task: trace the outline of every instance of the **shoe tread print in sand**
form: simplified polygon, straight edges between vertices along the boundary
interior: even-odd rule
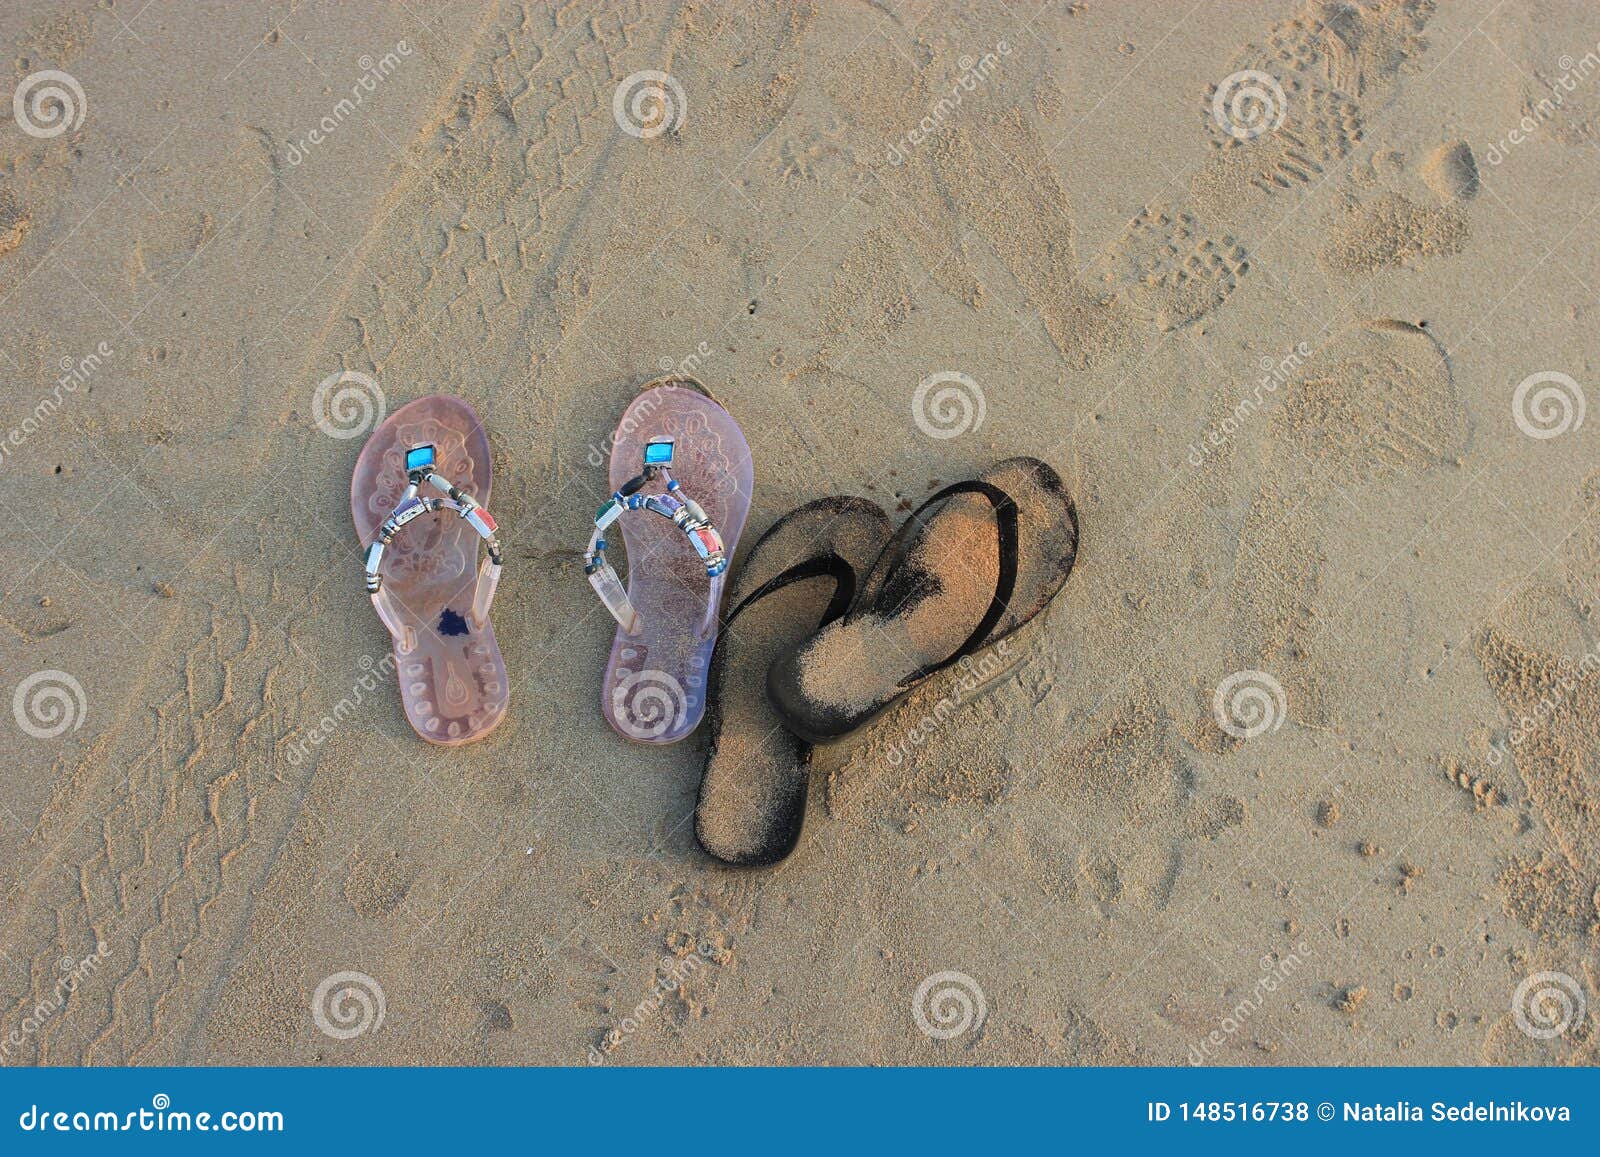
[[[1319,0],[1297,17],[1271,27],[1262,45],[1246,45],[1227,66],[1226,75],[1204,96],[1202,122],[1214,154],[1192,186],[1210,215],[1227,213],[1226,199],[1249,202],[1247,188],[1270,194],[1313,183],[1364,139],[1364,123],[1393,101],[1402,72],[1414,67],[1426,46],[1422,33],[1435,8],[1431,0],[1383,0],[1368,5]]]
[[[1210,153],[1191,178],[1186,199],[1160,198],[1143,207],[1099,263],[1102,279],[1114,293],[1162,330],[1176,329],[1206,316],[1226,302],[1250,268],[1248,255],[1264,223],[1263,197],[1317,184],[1364,140],[1364,121],[1393,99],[1401,72],[1412,66],[1424,48],[1422,32],[1434,8],[1430,0],[1397,0],[1372,4],[1314,3],[1299,16],[1272,26],[1260,44],[1245,45],[1222,70],[1226,74],[1203,95],[1200,124]]]
[[[381,587],[372,597],[392,637],[400,691],[407,718],[418,735],[431,743],[453,746],[483,737],[504,718],[509,695],[508,677],[488,615],[500,564],[491,556],[478,566],[479,535],[466,520],[447,508],[417,517],[398,530],[383,551],[379,572]],[[475,411],[464,400],[435,394],[407,404],[380,424],[359,456],[351,483],[351,512],[362,544],[375,543],[381,525],[396,509],[408,487],[408,451],[418,446],[433,446],[437,474],[470,495],[481,506],[489,505],[492,476],[489,442]]]

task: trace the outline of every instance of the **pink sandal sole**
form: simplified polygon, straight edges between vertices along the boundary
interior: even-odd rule
[[[618,734],[641,743],[664,745],[684,739],[705,716],[708,669],[716,641],[720,605],[707,608],[708,583],[706,569],[674,524],[653,515],[639,515],[618,521],[627,556],[627,593],[640,618],[636,635],[618,628],[604,676],[601,710]],[[664,379],[646,386],[625,412],[617,428],[608,470],[611,488],[619,488],[640,472],[645,445],[652,437],[671,436],[678,440],[673,474],[685,492],[699,502],[722,535],[727,556],[732,559],[748,514],[753,486],[753,468],[748,444],[733,417],[684,378]]]
[[[510,696],[506,671],[491,623],[474,624],[473,603],[478,586],[479,535],[459,517],[447,510],[425,515],[387,546],[383,561],[383,588],[397,609],[402,630],[393,636],[393,661],[407,718],[419,736],[431,743],[454,747],[483,737],[503,719]],[[374,431],[359,455],[351,483],[351,513],[362,544],[370,543],[406,488],[405,451],[418,443],[435,444],[439,471],[487,506],[493,477],[489,444],[477,414],[467,402],[449,395],[434,395],[411,402],[392,414]]]

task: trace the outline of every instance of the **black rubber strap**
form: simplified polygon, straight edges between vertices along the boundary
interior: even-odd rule
[[[1008,608],[1015,589],[1019,559],[1018,515],[1015,499],[998,487],[982,480],[969,480],[948,486],[934,494],[913,512],[884,550],[869,579],[883,580],[894,569],[902,564],[913,536],[929,524],[920,517],[932,505],[945,503],[954,496],[967,493],[982,494],[995,510],[998,544],[998,573],[995,591],[987,611],[968,637],[951,655],[912,674],[898,684],[904,689],[981,648]]]
[[[829,576],[835,580],[835,592],[817,626],[818,630],[841,617],[849,607],[854,598],[857,583],[855,569],[837,554],[831,553],[813,556],[784,570],[759,586],[723,617],[721,625],[724,629],[744,610],[761,599],[795,582],[817,577]]]
[[[720,738],[721,682],[727,675],[723,651],[731,632],[727,630],[737,616],[765,597],[793,583],[815,577],[829,576],[835,579],[835,592],[817,626],[817,631],[843,616],[853,601],[857,585],[856,573],[853,567],[839,555],[831,553],[813,556],[784,570],[754,590],[721,618],[718,637],[713,650],[712,667],[715,673],[717,693],[711,705],[714,720],[712,746],[713,752]],[[811,745],[800,739],[793,738],[804,759],[809,758]]]

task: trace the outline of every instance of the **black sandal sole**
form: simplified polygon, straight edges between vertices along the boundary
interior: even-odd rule
[[[987,499],[994,513],[998,562],[995,590],[986,610],[961,643],[945,656],[912,670],[896,681],[891,693],[859,707],[817,701],[805,691],[805,666],[822,633],[781,657],[768,669],[767,692],[775,710],[792,733],[813,744],[832,742],[859,729],[942,670],[999,642],[1033,619],[1047,606],[1068,578],[1077,556],[1078,528],[1076,508],[1055,470],[1035,458],[1013,458],[997,464],[979,478],[947,487],[926,500],[901,527],[873,567],[855,607],[833,630],[852,629],[867,614],[887,623],[908,615],[941,587],[937,575],[916,572],[905,563],[921,534],[939,518],[939,511],[925,517],[926,511],[967,493]],[[1021,470],[1047,507],[1019,510],[1017,498],[991,480]],[[1027,547],[1046,552],[1047,557],[1022,557]]]
[[[765,671],[772,653],[790,648],[848,612],[867,569],[890,536],[892,523],[877,505],[860,498],[836,497],[806,504],[782,518],[754,545],[739,572],[712,665],[708,718],[711,740],[696,810],[696,836],[703,850],[726,864],[751,867],[775,864],[791,853],[802,834],[808,797],[811,745],[789,733],[772,712],[765,695]],[[833,581],[817,584],[803,620],[790,624],[763,621],[759,605],[775,593],[818,578]],[[729,696],[730,679],[755,688],[753,696]],[[745,729],[738,757],[729,756],[735,727]]]

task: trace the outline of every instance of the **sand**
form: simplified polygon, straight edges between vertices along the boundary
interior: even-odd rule
[[[84,106],[51,136],[0,124],[0,462],[12,523],[0,546],[0,751],[0,1058],[7,1063],[910,1063],[1595,1063],[1600,769],[1600,424],[1574,410],[1595,389],[1600,16],[1589,3],[1079,3],[1000,5],[374,3],[180,6],[33,0],[0,11],[12,83],[55,69],[81,86]],[[692,819],[707,737],[649,750],[612,733],[599,707],[611,631],[578,566],[618,414],[663,369],[695,374],[744,426],[757,469],[748,543],[796,503],[836,492],[872,497],[897,519],[939,487],[1017,453],[1051,462],[1078,504],[1079,561],[1063,592],[991,671],[948,671],[847,741],[816,751],[806,836],[778,868],[732,871],[697,850]],[[468,398],[489,430],[506,569],[493,615],[512,690],[507,719],[484,741],[448,752],[420,744],[406,723],[348,519],[348,479],[372,413],[440,389]],[[981,991],[984,1014],[948,1038],[923,1031],[912,1007],[926,981]],[[618,84],[647,69],[672,75],[672,107],[633,105]],[[1559,1016],[1561,988],[1586,995],[1587,1017]]]

